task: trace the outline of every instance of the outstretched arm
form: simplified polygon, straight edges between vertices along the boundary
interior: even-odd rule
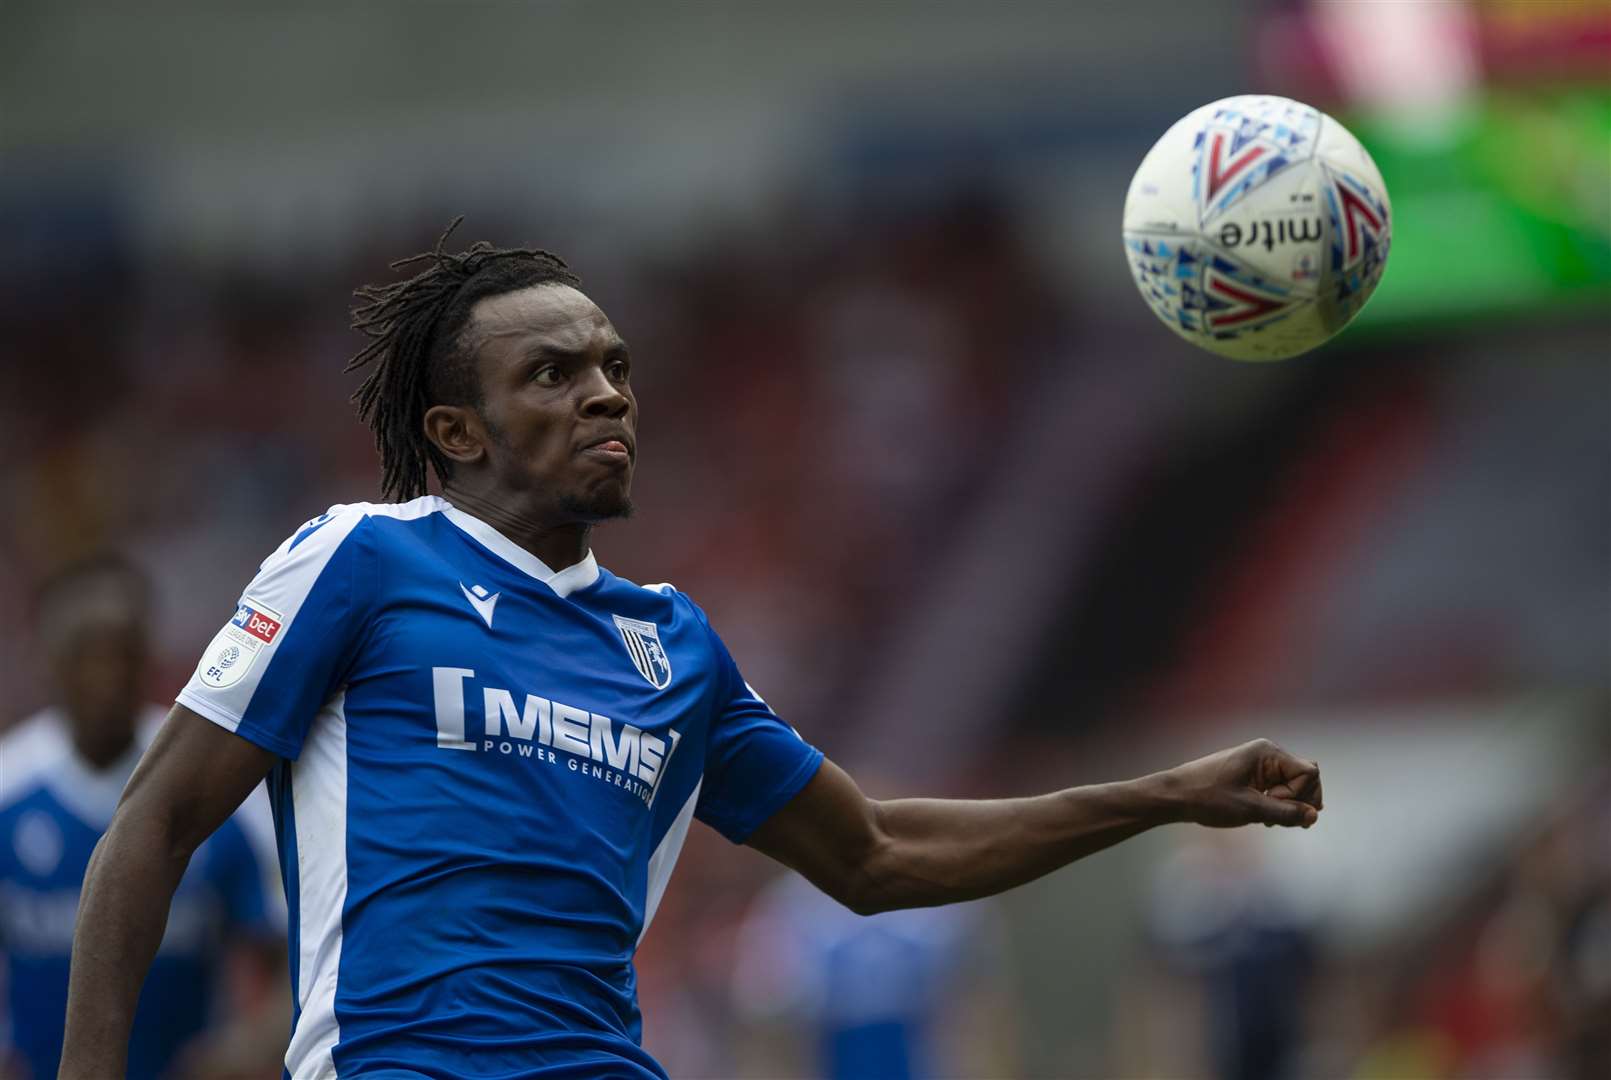
[[[804,875],[824,891],[860,914],[970,900],[1003,892],[1158,825],[1177,821],[1227,828],[1254,823],[1307,827],[1316,821],[1322,805],[1319,767],[1261,739],[1138,779],[1073,788],[1037,797],[999,800],[869,799],[844,771],[828,760],[802,792],[755,831],[747,843]]]
[[[64,1045],[59,1074],[62,1079],[124,1076],[129,1037],[141,985],[162,938],[172,898],[194,850],[229,816],[277,760],[273,755],[177,704],[130,780],[108,830],[95,849],[84,881],[74,938]]]

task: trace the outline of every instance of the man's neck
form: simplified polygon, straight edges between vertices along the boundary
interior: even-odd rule
[[[585,523],[571,522],[559,525],[544,524],[495,502],[483,494],[458,490],[450,485],[444,487],[443,496],[456,508],[486,523],[513,542],[536,557],[551,570],[559,571],[581,562],[588,555],[591,526]]]

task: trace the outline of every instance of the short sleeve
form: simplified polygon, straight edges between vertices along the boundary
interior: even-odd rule
[[[297,757],[314,717],[342,682],[368,615],[367,516],[362,506],[337,507],[302,526],[265,561],[238,601],[236,611],[207,647],[190,679],[178,696],[179,703],[260,746],[289,759]]]
[[[781,719],[745,681],[719,636],[709,631],[718,667],[719,696],[706,751],[703,782],[694,815],[735,843],[743,843],[751,833],[798,794],[819,768],[824,755]]]

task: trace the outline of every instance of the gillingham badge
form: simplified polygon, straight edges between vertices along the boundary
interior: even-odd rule
[[[614,615],[614,621],[635,668],[655,689],[665,689],[671,681],[672,673],[669,659],[660,641],[656,624]]]

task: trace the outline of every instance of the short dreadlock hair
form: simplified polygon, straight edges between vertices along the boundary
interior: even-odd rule
[[[578,287],[581,281],[558,256],[535,248],[500,249],[480,240],[458,254],[444,251],[447,240],[464,218],[458,217],[449,225],[432,250],[390,263],[392,270],[424,262],[428,267],[406,280],[383,285],[366,285],[356,289],[352,326],[372,340],[347,363],[347,372],[374,364],[353,397],[360,418],[372,428],[382,463],[382,493],[404,502],[427,492],[427,463],[443,483],[452,477],[452,463],[424,434],[423,415],[434,404],[482,406],[482,392],[474,361],[475,350],[465,333],[474,307],[481,299],[538,285],[557,284]]]

